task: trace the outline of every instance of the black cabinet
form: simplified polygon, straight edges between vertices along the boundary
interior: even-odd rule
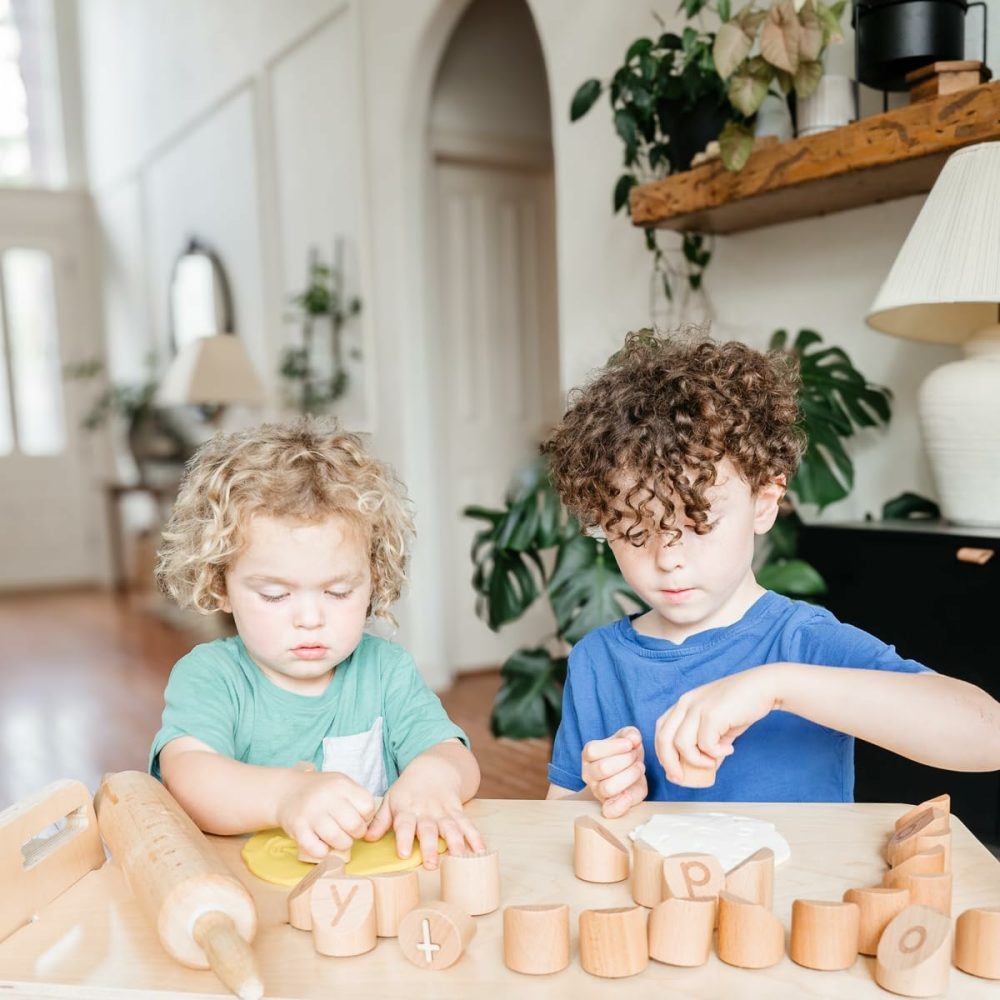
[[[800,538],[799,555],[817,568],[827,582],[830,592],[819,600],[841,620],[857,626],[895,646],[902,656],[920,661],[938,672],[968,680],[1000,699],[1000,657],[997,640],[1000,617],[1000,531],[962,528],[930,522],[868,522],[856,524],[805,525]],[[856,800],[918,802],[947,791],[952,795],[952,811],[982,839],[1000,844],[1000,772],[972,774],[944,771],[920,765],[860,741],[856,743]]]

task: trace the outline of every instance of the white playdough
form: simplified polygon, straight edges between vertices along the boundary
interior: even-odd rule
[[[666,856],[681,853],[696,852],[712,854],[718,859],[725,872],[761,848],[768,847],[774,851],[776,866],[791,857],[790,845],[771,823],[757,819],[724,813],[690,813],[686,814],[658,814],[628,834],[634,840],[640,839]]]

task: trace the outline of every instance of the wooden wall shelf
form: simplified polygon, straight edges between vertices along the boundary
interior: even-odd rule
[[[732,233],[928,192],[950,153],[965,145],[1000,139],[1000,81],[862,119],[850,125],[756,151],[740,173],[727,172],[719,160],[634,188],[629,196],[633,225],[705,233]]]

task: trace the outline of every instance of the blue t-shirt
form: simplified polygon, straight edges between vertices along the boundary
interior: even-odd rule
[[[683,694],[696,687],[749,668],[778,661],[872,669],[911,673],[930,672],[926,666],[899,656],[893,648],[861,630],[842,623],[824,609],[768,591],[757,600],[738,623],[697,633],[679,644],[637,633],[628,617],[588,633],[571,651],[564,693],[562,721],[555,738],[549,772],[550,782],[576,792],[585,787],[581,777],[581,750],[587,741],[606,738],[627,725],[638,727],[643,739],[650,800],[753,801],[854,801],[854,738],[784,711],[772,711],[735,740],[735,753],[721,763],[713,788],[685,788],[669,782],[655,754],[655,722]]]

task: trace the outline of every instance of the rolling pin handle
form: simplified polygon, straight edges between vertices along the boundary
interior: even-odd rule
[[[198,945],[203,949],[212,969],[221,981],[241,1000],[261,1000],[264,991],[253,953],[248,943],[240,936],[232,919],[228,914],[218,911],[211,911],[198,918],[193,929],[193,936]]]

